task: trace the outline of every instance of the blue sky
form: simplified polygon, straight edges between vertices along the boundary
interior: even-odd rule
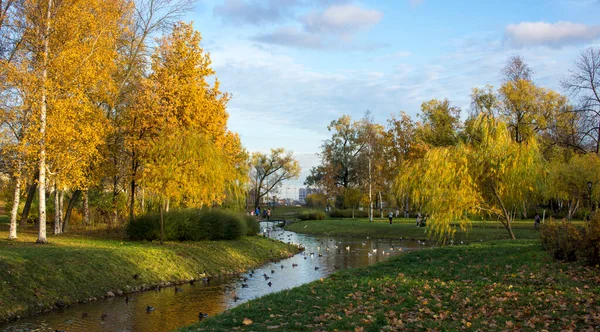
[[[210,0],[201,2],[184,19],[192,22],[203,37],[202,46],[210,53],[222,90],[234,95],[228,106],[230,129],[239,133],[246,148],[251,152],[280,147],[293,150],[303,169],[300,179],[285,184],[281,193],[292,196],[302,184],[309,168],[318,164],[317,153],[322,141],[330,136],[325,126],[345,113],[358,120],[369,109],[378,122],[382,123],[393,114],[403,111],[415,118],[422,102],[434,98],[447,98],[468,112],[471,88],[490,84],[498,88],[501,77],[500,71],[510,56],[520,54],[534,71],[534,79],[537,84],[560,91],[559,80],[566,75],[580,52],[587,47],[600,45],[600,0],[442,1],[430,0],[360,1],[338,0]]]

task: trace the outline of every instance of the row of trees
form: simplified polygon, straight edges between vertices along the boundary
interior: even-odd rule
[[[503,71],[504,80],[497,90],[490,85],[472,90],[470,111],[462,121],[460,108],[452,105],[450,101],[434,99],[423,103],[416,122],[403,113],[388,120],[385,126],[374,122],[368,112],[362,119],[354,121],[348,115],[332,121],[328,128],[333,136],[323,143],[320,154],[322,164],[313,168],[305,184],[318,188],[339,207],[354,208],[359,205],[368,206],[372,220],[374,201],[403,209],[420,211],[431,215],[430,234],[444,240],[454,232],[451,223],[458,222],[465,228],[473,216],[491,217],[502,222],[510,236],[514,238],[511,223],[518,216],[526,217],[531,215],[528,210],[543,205],[552,210],[564,210],[568,218],[596,201],[600,193],[600,94],[600,49],[590,48],[582,52],[572,71],[560,84],[572,99],[534,83],[532,71],[520,56],[511,57]]]
[[[237,135],[228,130],[226,106],[231,96],[219,90],[219,81],[215,79],[209,55],[200,47],[201,35],[190,25],[176,20],[193,6],[189,0],[80,0],[66,1],[44,0],[11,0],[0,3],[0,117],[1,171],[10,176],[12,192],[10,238],[16,238],[18,214],[24,187],[26,199],[21,216],[23,226],[37,190],[39,242],[46,243],[46,198],[54,196],[54,233],[68,230],[71,212],[76,201],[83,195],[84,223],[90,223],[89,197],[94,195],[114,225],[127,214],[130,218],[149,209],[146,202],[150,199],[161,213],[172,205],[195,206],[211,206],[244,201],[248,174],[248,156]],[[70,202],[62,208],[66,196]]]

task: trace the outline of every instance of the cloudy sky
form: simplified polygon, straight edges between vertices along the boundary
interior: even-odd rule
[[[585,47],[600,46],[600,0],[510,0],[496,1],[466,0],[406,0],[372,1],[318,0],[209,0],[199,2],[195,10],[185,17],[202,33],[204,50],[209,51],[223,91],[229,91],[233,96],[228,108],[230,129],[239,133],[245,146],[250,152],[279,147],[293,150],[303,169],[300,179],[284,185],[281,195],[296,195],[309,169],[319,163],[316,156],[322,141],[328,137],[326,124],[346,113],[358,119],[369,109],[378,122],[384,123],[389,116],[402,110],[415,118],[422,102],[434,98],[448,98],[455,105],[468,109],[471,89],[489,84],[499,86],[501,68],[511,55],[520,54],[533,69],[536,84],[559,90],[559,79],[568,73],[573,61]]]

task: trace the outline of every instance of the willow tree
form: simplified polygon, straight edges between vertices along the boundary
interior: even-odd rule
[[[168,201],[184,202],[189,206],[199,207],[208,206],[221,203],[225,197],[227,182],[232,173],[232,168],[226,161],[226,155],[215,145],[210,137],[190,128],[177,128],[172,131],[163,131],[157,138],[148,152],[144,165],[144,172],[143,183],[146,189],[159,198],[160,226],[160,244],[164,242],[164,212]]]
[[[600,168],[600,157],[592,153],[586,154],[575,154],[566,161],[556,158],[549,163],[549,168],[547,182],[546,198],[566,201],[568,210],[567,218],[571,219],[578,209],[587,202],[591,202],[599,195],[600,174],[598,171]],[[588,183],[592,184],[591,193]]]
[[[506,123],[481,114],[476,121],[475,126],[479,132],[478,139],[465,142],[453,147],[442,147],[429,150],[423,158],[410,163],[410,171],[400,175],[398,181],[400,189],[411,190],[414,199],[423,203],[424,210],[431,215],[428,224],[428,232],[430,236],[443,240],[452,235],[454,231],[451,224],[458,221],[461,227],[468,228],[470,224],[469,214],[476,213],[495,217],[500,221],[507,231],[511,239],[516,239],[511,225],[517,214],[520,204],[536,191],[542,183],[543,170],[541,154],[534,137],[520,143],[514,141]]]

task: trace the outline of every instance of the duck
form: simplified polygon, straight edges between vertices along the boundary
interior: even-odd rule
[[[317,270],[320,268],[316,266],[315,265],[314,269]]]
[[[293,263],[292,266],[294,268],[298,266],[298,264]]]
[[[273,283],[269,282],[267,283],[270,288],[272,285],[272,284]]]
[[[308,257],[304,256],[304,260],[308,259],[306,258]]]
[[[349,251],[350,251],[350,246],[346,246],[345,249]]]
[[[276,272],[273,270],[271,270],[272,275],[274,273]]]
[[[195,279],[191,279],[189,282],[190,285],[194,285],[195,281]]]
[[[244,288],[248,288],[248,284],[242,284],[241,287]]]
[[[236,295],[234,295],[232,299],[233,299],[235,303],[236,302],[241,299]]]
[[[318,257],[322,257],[324,256],[320,253],[319,252]]]
[[[284,267],[284,265],[281,265],[280,268],[283,269]]]
[[[105,320],[108,316],[108,314],[106,313],[102,313],[100,318],[102,319],[100,320]]]
[[[146,308],[146,312],[149,313],[155,310],[156,309],[152,306],[147,306]]]
[[[243,276],[243,281],[246,282],[248,281],[248,278],[244,277]]]
[[[200,320],[201,319],[209,317],[208,316],[208,314],[206,313],[199,312],[198,316]]]

